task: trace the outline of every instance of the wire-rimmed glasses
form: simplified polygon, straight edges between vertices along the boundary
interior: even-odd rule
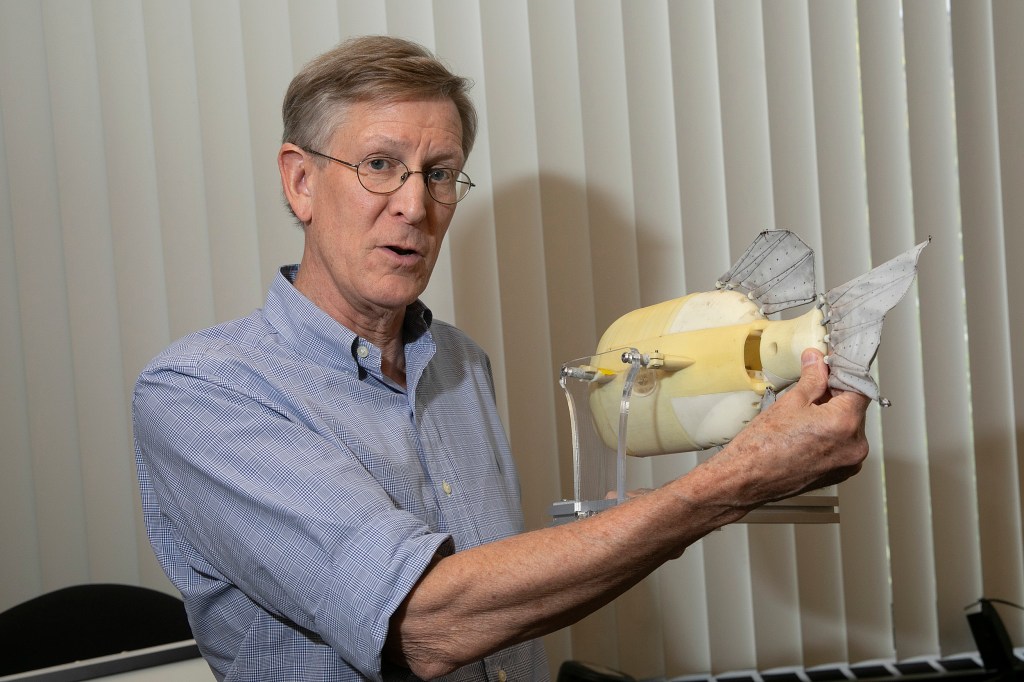
[[[438,203],[452,205],[462,200],[474,185],[467,174],[457,169],[442,167],[432,167],[424,170],[412,171],[401,160],[386,156],[370,156],[357,163],[350,163],[311,149],[304,149],[309,153],[340,164],[356,171],[359,182],[370,193],[385,195],[390,194],[401,188],[410,176],[417,173],[422,175],[429,195]]]

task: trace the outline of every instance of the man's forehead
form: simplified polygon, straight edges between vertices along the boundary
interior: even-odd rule
[[[418,143],[428,136],[436,143],[451,143],[461,149],[462,135],[462,123],[455,105],[450,99],[431,99],[427,100],[405,100],[390,102],[358,102],[350,105],[340,118],[334,134],[358,139],[362,141],[399,144]]]
[[[459,111],[452,99],[402,99],[395,101],[361,101],[351,104],[341,119],[342,126],[349,125],[365,128],[380,128],[390,124],[407,125],[413,127],[429,128],[462,137],[462,121],[459,117]]]

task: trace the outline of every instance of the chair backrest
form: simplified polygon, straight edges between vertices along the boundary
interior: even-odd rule
[[[73,586],[47,593],[15,606],[0,614],[0,676],[165,644],[193,639],[183,603],[180,599],[157,590],[129,585],[96,583]]]

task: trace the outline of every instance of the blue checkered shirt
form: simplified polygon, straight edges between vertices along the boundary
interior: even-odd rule
[[[407,391],[382,376],[379,350],[330,318],[291,285],[298,268],[289,265],[273,282],[264,308],[242,319],[189,335],[158,356],[138,377],[133,407],[139,481],[147,531],[161,565],[183,595],[196,640],[217,678],[231,681],[410,679],[408,671],[391,668],[380,657],[391,617],[436,554],[448,554],[519,533],[523,524],[513,459],[496,409],[489,361],[481,349],[453,326],[434,321],[422,303],[411,305],[405,321]],[[547,663],[538,641],[509,648],[449,675],[450,680],[547,680]]]

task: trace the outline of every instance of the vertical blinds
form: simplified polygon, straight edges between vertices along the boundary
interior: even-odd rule
[[[928,236],[917,288],[887,318],[876,374],[893,407],[869,409],[871,452],[862,474],[839,487],[842,522],[837,526],[731,526],[706,538],[619,600],[546,642],[553,666],[565,658],[592,659],[644,677],[949,653],[974,649],[962,608],[983,596],[1024,603],[1019,434],[1024,434],[1024,326],[1024,190],[1024,4],[1013,0],[879,2],[783,0],[433,2],[334,0],[92,0],[10,0],[0,4],[0,514],[0,609],[70,583],[110,581],[171,589],[152,556],[141,523],[134,479],[130,417],[131,384],[144,363],[175,337],[257,308],[277,266],[301,257],[301,234],[283,208],[275,166],[280,100],[291,76],[305,61],[352,34],[385,33],[417,39],[472,79],[482,127],[467,170],[479,187],[459,208],[426,298],[438,317],[459,324],[488,350],[521,475],[528,526],[546,525],[548,504],[570,493],[568,416],[556,379],[559,363],[590,353],[604,328],[627,310],[708,288],[761,229],[795,230],[817,253],[821,289],[844,282]],[[693,454],[631,463],[634,481],[655,486],[695,465]],[[1015,644],[1024,644],[1024,619],[1004,611]]]

